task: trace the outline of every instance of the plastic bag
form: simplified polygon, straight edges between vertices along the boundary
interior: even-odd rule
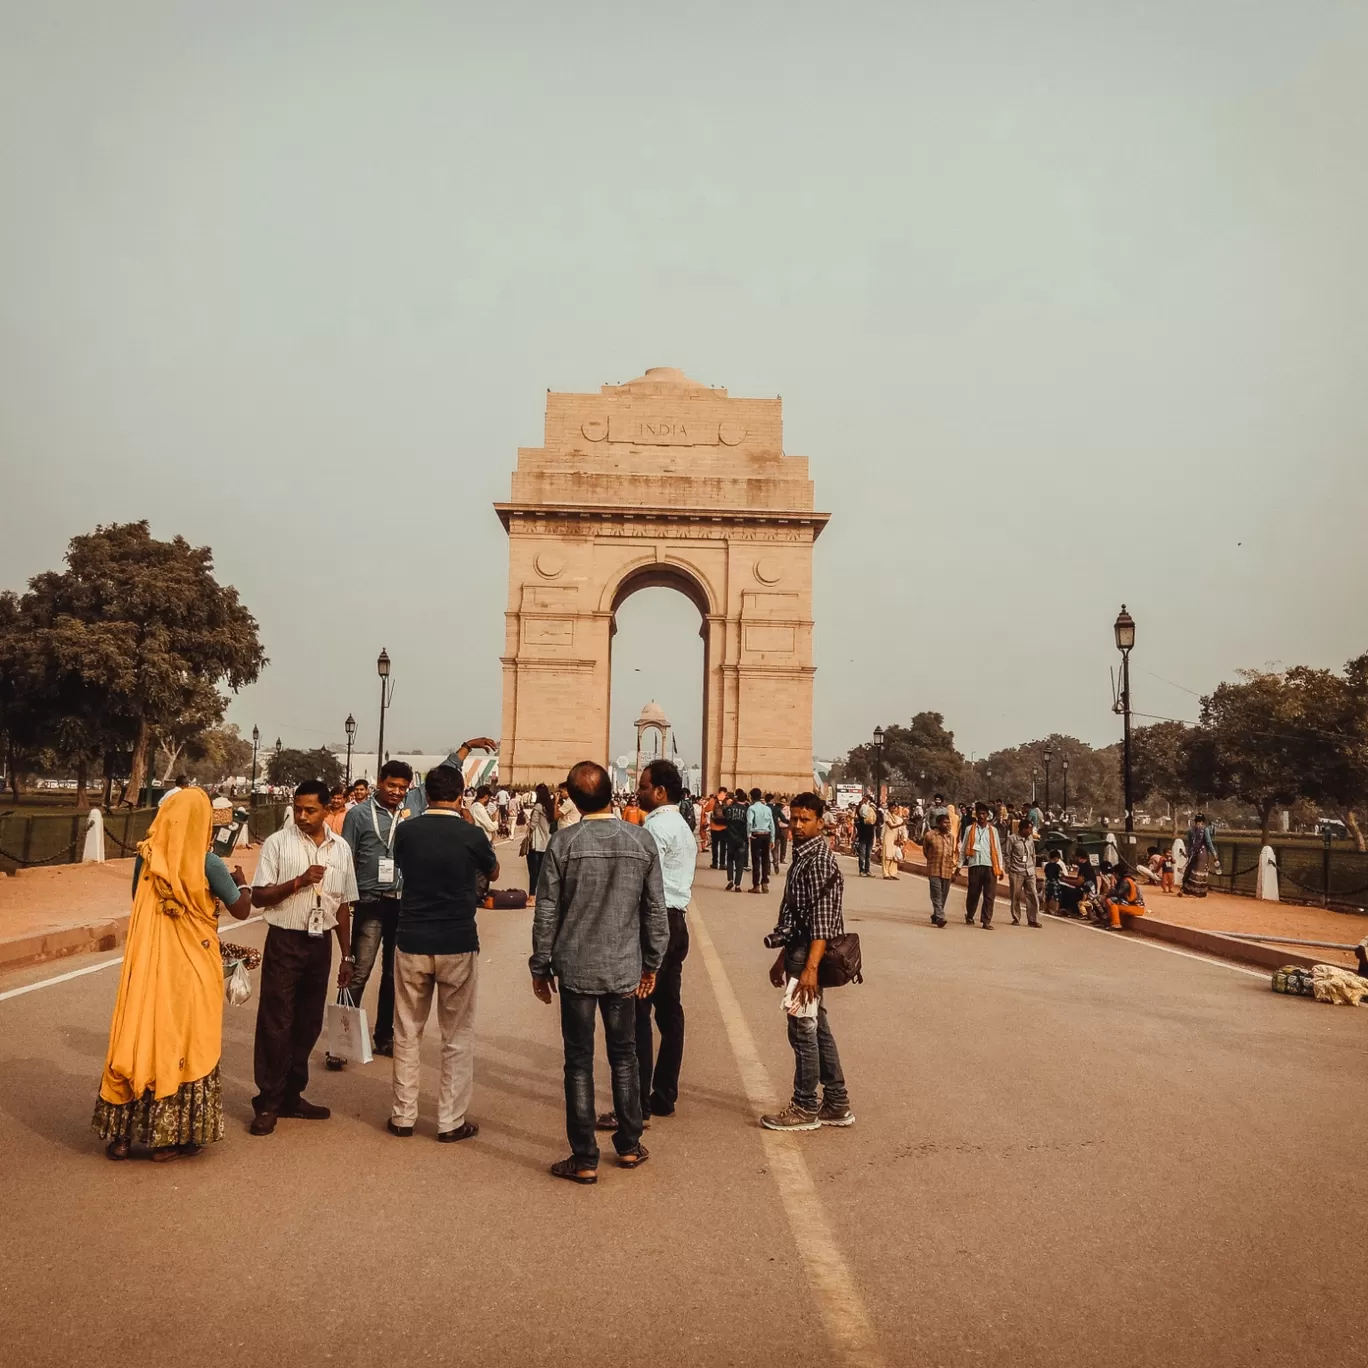
[[[251,980],[245,961],[239,961],[229,978],[226,989],[226,998],[230,1005],[241,1006],[250,999],[252,992]]]

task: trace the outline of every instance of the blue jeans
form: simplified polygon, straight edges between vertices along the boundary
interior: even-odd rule
[[[360,899],[355,905],[351,937],[355,962],[350,990],[354,1003],[359,1006],[378,954],[381,960],[381,974],[377,1006],[373,1022],[374,1044],[381,1046],[390,1045],[394,1036],[394,1012],[395,998],[394,971],[399,905],[398,897]]]
[[[818,1011],[816,1018],[787,1017],[788,1039],[796,1057],[792,1103],[810,1114],[819,1110],[818,1085],[822,1087],[822,1103],[838,1108],[848,1107],[848,1095],[836,1043],[830,1029],[823,999],[819,998]],[[784,970],[791,977],[800,977],[807,960],[808,944],[800,943],[787,947]]]
[[[874,836],[872,831],[867,835],[859,835],[856,840],[856,851],[858,862],[858,870],[861,875],[869,875]]]
[[[595,1106],[593,1072],[596,1013],[603,1016],[606,1047],[611,1071],[613,1103],[619,1127],[612,1138],[617,1154],[631,1154],[640,1143],[643,1127],[637,1051],[637,1002],[634,993],[594,995],[578,993],[560,988],[561,1018],[565,1057],[564,1080],[567,1117],[567,1134],[574,1157],[586,1168],[597,1168],[599,1153],[595,1132]]]
[[[945,906],[953,880],[930,875],[928,882],[932,907],[932,921],[945,921]]]

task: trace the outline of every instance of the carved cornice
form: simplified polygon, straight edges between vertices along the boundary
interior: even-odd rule
[[[688,539],[769,542],[813,542],[829,520],[831,514],[804,510],[666,508],[662,507],[602,508],[568,505],[497,503],[493,506],[505,530],[510,533],[571,537],[580,536],[638,537],[649,539],[671,536]]]

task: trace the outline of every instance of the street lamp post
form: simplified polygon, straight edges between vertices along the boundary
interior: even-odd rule
[[[357,729],[357,724],[353,715],[349,714],[344,725],[347,738],[347,747],[345,773],[345,786],[349,791],[351,786],[351,766],[352,752]]]
[[[1037,770],[1033,767],[1031,773],[1031,800],[1033,806],[1036,802]]]
[[[253,751],[252,766],[252,777],[249,801],[249,806],[255,807],[257,799],[258,750],[260,737],[259,727],[254,725],[252,732]]]
[[[1062,762],[1063,778],[1063,795],[1061,817],[1061,823],[1067,823],[1068,807],[1068,790],[1067,785],[1068,781],[1069,761],[1065,757]]]
[[[1048,744],[1043,751],[1045,789],[1045,806],[1047,815],[1050,811],[1050,766],[1053,756],[1052,748]]]
[[[876,726],[873,737],[875,747],[874,790],[876,804],[881,801],[882,768],[882,753],[884,741],[884,732],[882,726]]]
[[[384,733],[385,713],[392,696],[389,680],[391,669],[391,660],[383,646],[377,660],[377,672],[380,679],[380,711],[377,762],[377,780],[380,768],[385,764],[384,745]]]
[[[1123,604],[1114,625],[1115,643],[1122,656],[1120,699],[1117,707],[1123,717],[1123,771],[1125,814],[1125,827],[1127,835],[1127,861],[1134,867],[1134,822],[1131,703],[1129,675],[1129,654],[1135,643],[1135,622]]]

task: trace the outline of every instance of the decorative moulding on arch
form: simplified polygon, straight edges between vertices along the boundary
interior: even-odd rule
[[[779,582],[783,574],[782,566],[778,558],[773,556],[762,556],[755,561],[753,567],[753,573],[756,580],[763,585],[771,586]]]
[[[537,573],[542,577],[549,580],[555,579],[561,575],[565,567],[564,559],[553,551],[547,550],[538,553],[535,558],[534,567]]]

